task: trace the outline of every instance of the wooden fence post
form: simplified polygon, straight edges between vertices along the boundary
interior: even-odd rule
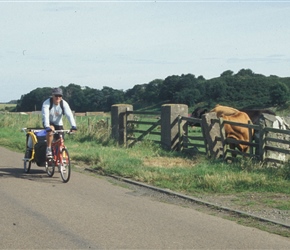
[[[179,114],[178,119],[178,144],[177,151],[181,151],[183,147],[183,137],[184,133],[182,123],[181,125],[182,119],[181,121],[181,117]]]
[[[259,125],[259,146],[258,150],[259,154],[259,159],[262,163],[264,161],[265,155],[265,140],[264,125],[263,127],[261,123]]]
[[[182,128],[183,124],[187,121],[181,121],[183,122],[179,125],[178,118],[180,116],[188,116],[188,106],[183,104],[165,104],[167,105],[162,105],[161,110],[161,143],[162,147],[168,150],[178,150],[179,138],[179,127],[181,125]]]
[[[117,104],[111,106],[111,119],[112,133],[112,137],[117,141],[119,145],[126,145],[126,121],[127,123],[126,111],[133,111],[133,106],[128,104]]]

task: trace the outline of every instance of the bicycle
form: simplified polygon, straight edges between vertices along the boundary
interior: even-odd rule
[[[42,129],[38,128],[24,128],[22,129],[26,134],[26,149],[25,154],[23,159],[24,163],[24,172],[29,173],[32,163],[35,163],[39,166],[43,166],[48,176],[51,177],[54,175],[56,165],[58,167],[61,177],[64,183],[68,182],[70,178],[71,170],[71,165],[70,158],[68,150],[64,144],[63,133],[72,134],[71,130],[56,130],[52,132],[55,134],[59,134],[59,139],[52,141],[52,158],[46,158],[46,146],[47,148],[46,139],[46,131]]]
[[[52,142],[52,158],[46,158],[46,163],[45,165],[46,171],[49,177],[52,177],[54,174],[56,165],[58,167],[61,177],[64,183],[68,182],[70,178],[71,170],[71,165],[69,153],[64,143],[63,133],[71,134],[73,133],[69,130],[55,130],[51,132],[54,134],[59,134],[59,139],[56,140]]]

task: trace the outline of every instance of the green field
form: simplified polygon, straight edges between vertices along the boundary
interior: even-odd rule
[[[12,104],[0,103],[0,111],[12,111],[16,106],[16,104]]]

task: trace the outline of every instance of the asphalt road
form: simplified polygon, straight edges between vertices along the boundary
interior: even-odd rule
[[[32,165],[31,174],[24,174],[22,166],[22,154],[16,153],[0,147],[0,245],[0,249],[138,249],[253,249],[290,249],[290,239],[252,228],[239,225],[235,222],[206,214],[187,207],[161,202],[147,196],[137,195],[132,190],[113,183],[104,178],[80,173],[74,171],[69,182],[64,185],[58,172],[50,179],[46,174],[43,168]]]

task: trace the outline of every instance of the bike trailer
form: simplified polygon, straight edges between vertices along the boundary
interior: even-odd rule
[[[25,158],[29,158],[34,160],[38,166],[45,166],[46,156],[46,146],[47,148],[46,141],[46,131],[42,129],[30,129],[30,130],[27,134],[27,149],[26,153]]]
[[[35,161],[38,166],[45,166],[46,156],[46,149],[47,145],[46,140],[46,132],[45,130],[41,130],[41,131],[35,133],[37,140],[36,144],[34,145],[35,155],[34,154]]]

